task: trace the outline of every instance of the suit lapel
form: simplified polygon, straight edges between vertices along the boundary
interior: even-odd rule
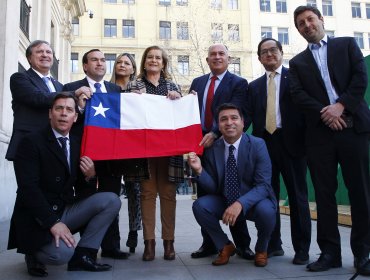
[[[279,101],[282,100],[285,94],[286,87],[288,82],[288,72],[286,68],[284,67],[282,67],[281,77],[280,82]],[[279,104],[281,105],[280,101]]]
[[[216,92],[215,90],[214,99],[212,105],[212,107],[216,105],[213,104],[220,104],[218,100],[222,96],[222,92],[224,92],[224,88],[225,90],[228,86],[230,82],[231,77],[232,77],[228,71],[227,71],[224,76],[217,88]],[[216,109],[215,107],[214,109]]]
[[[217,172],[217,174],[221,174],[220,175],[218,178],[218,186],[224,186],[225,176],[225,160],[224,156],[225,150],[225,145],[223,140],[221,139],[220,139],[213,145],[215,145],[214,150],[215,160]]]
[[[240,179],[240,181],[248,167],[247,166],[247,165],[250,152],[250,147],[251,147],[250,143],[249,136],[245,134],[242,134],[242,137],[239,146],[238,151],[238,155],[237,164],[239,179]]]
[[[209,75],[204,75],[199,79],[200,87],[198,88],[202,89],[198,92],[197,91],[199,107],[199,111],[202,112],[203,101],[205,92],[205,90],[209,77]]]
[[[262,106],[265,112],[264,114],[266,114],[267,102],[267,77],[265,73],[261,78],[260,81],[260,83],[258,95],[260,99],[262,102]]]
[[[50,126],[48,130],[48,136],[47,134],[48,140],[47,142],[48,148],[63,164],[68,171],[69,173],[69,166],[67,160],[63,151]]]
[[[309,66],[310,64],[311,70],[319,81],[320,81],[321,85],[325,88],[325,85],[323,80],[319,69],[311,51],[310,52],[309,47],[307,47],[303,54],[308,63]],[[310,69],[307,69],[307,74],[309,74],[310,70]]]
[[[49,89],[45,83],[39,75],[31,68],[27,71],[27,72],[29,76],[35,85],[43,92],[49,92]]]

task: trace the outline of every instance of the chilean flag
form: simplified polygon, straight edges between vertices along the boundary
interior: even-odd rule
[[[87,101],[85,109],[85,122],[81,150],[81,154],[88,156],[93,160],[101,160],[158,157],[163,156],[181,155],[193,151],[201,155],[204,149],[199,146],[202,136],[197,95],[190,94],[177,100],[171,100],[164,96],[148,94],[126,93],[95,93],[91,99]]]

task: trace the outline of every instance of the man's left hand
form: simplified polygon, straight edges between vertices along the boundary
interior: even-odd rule
[[[241,212],[243,207],[239,201],[236,201],[226,209],[223,215],[222,220],[225,225],[229,225],[234,226],[235,223],[238,217]]]

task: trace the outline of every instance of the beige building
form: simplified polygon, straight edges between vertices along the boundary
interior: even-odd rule
[[[5,161],[5,156],[12,131],[13,115],[11,104],[12,98],[9,85],[10,76],[15,72],[30,68],[25,55],[25,51],[30,42],[36,39],[41,39],[51,42],[55,53],[52,75],[63,83],[69,81],[69,61],[71,49],[71,44],[73,40],[71,19],[75,17],[80,17],[86,10],[84,0],[0,0],[0,33],[3,37],[0,41],[0,81],[0,182],[1,189],[0,202],[0,221],[9,218],[13,210],[16,192],[16,185],[12,162]]]
[[[83,53],[92,48],[100,48],[106,55],[108,67],[106,79],[110,79],[111,70],[115,57],[122,52],[128,52],[134,54],[138,65],[145,48],[151,45],[158,45],[164,47],[170,55],[171,65],[171,70],[174,80],[180,84],[185,93],[194,78],[209,71],[205,60],[208,46],[215,42],[221,42],[229,46],[231,58],[229,70],[250,80],[262,75],[263,71],[256,54],[258,42],[266,36],[276,38],[283,43],[285,58],[284,64],[288,65],[289,59],[306,47],[306,43],[301,37],[294,26],[293,17],[293,11],[299,5],[309,4],[317,6],[323,13],[327,30],[330,35],[341,36],[355,36],[365,55],[369,54],[370,26],[370,0],[362,0],[347,1],[341,0],[157,0],[86,0],[86,5],[89,12],[74,22],[74,30],[76,38],[72,44],[71,63],[71,80],[81,79],[84,75],[80,65]]]

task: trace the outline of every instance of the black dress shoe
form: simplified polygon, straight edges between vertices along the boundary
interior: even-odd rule
[[[354,265],[358,274],[361,275],[366,276],[370,276],[370,262],[369,257],[362,257],[358,258],[356,257],[355,256]]]
[[[76,256],[74,255],[68,264],[68,271],[87,271],[98,272],[110,270],[112,266],[108,264],[100,264],[94,261],[95,260],[88,255],[80,256]]]
[[[330,269],[331,268],[337,268],[342,266],[342,262],[340,257],[335,258],[335,257],[327,253],[322,253],[317,261],[314,262],[307,265],[307,269],[308,271],[317,272],[326,271]]]
[[[198,250],[191,253],[191,258],[196,258],[194,259],[201,258],[202,258],[217,254],[219,252],[215,249],[211,249],[206,247],[201,246]]]
[[[236,254],[242,258],[248,260],[254,260],[255,256],[254,252],[249,248],[250,247],[244,248],[238,247],[236,250]]]
[[[271,249],[268,249],[267,254],[268,254],[268,258],[270,258],[276,256],[282,256],[286,253],[284,251],[280,246],[280,248],[269,250]]]
[[[109,250],[102,250],[101,255],[101,257],[116,259],[126,259],[131,255],[128,253],[124,252],[119,249],[115,248],[117,249]]]
[[[309,254],[305,252],[301,251],[300,251],[296,253],[293,259],[292,263],[296,265],[303,265],[308,264],[309,260]]]
[[[40,277],[44,277],[48,276],[48,273],[44,264],[38,261],[35,256],[28,254],[25,255],[25,260],[27,267],[28,273],[33,276]]]

